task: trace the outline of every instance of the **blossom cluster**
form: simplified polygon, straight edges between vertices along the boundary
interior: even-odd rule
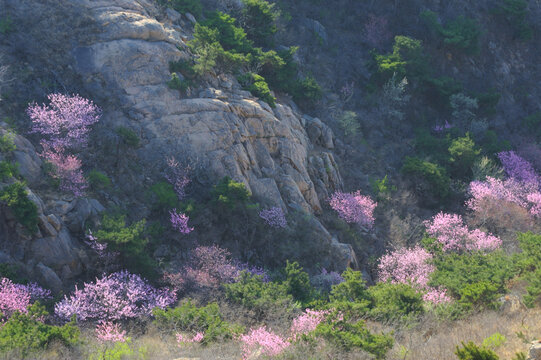
[[[176,209],[174,209],[170,211],[170,221],[173,228],[178,231],[182,234],[188,234],[194,230],[194,228],[188,226],[189,217],[183,213],[179,213]]]
[[[529,162],[518,155],[513,151],[506,151],[498,153],[498,157],[505,171],[509,177],[523,183],[532,184],[538,188],[541,183],[541,179],[540,178],[535,171],[533,167]]]
[[[323,322],[325,318],[330,312],[329,310],[324,311],[322,310],[316,310],[306,309],[305,312],[293,320],[290,330],[291,337],[290,338],[293,342],[299,339],[301,335],[307,334],[315,330],[318,325]]]
[[[428,285],[431,274],[435,271],[435,267],[430,263],[433,257],[428,251],[418,246],[410,249],[406,248],[400,249],[382,256],[378,265],[378,270],[379,280],[383,282],[387,281],[396,284],[408,284],[420,291],[424,292],[423,300],[437,304],[445,302],[450,302],[451,300],[446,294],[445,290],[433,288]]]
[[[260,355],[269,357],[276,356],[283,352],[287,348],[292,344],[279,335],[271,331],[268,331],[265,326],[255,329],[251,329],[247,334],[241,335],[239,339],[242,344],[243,360],[250,359],[252,354],[258,351]]]
[[[96,336],[100,341],[105,342],[126,342],[126,331],[121,329],[120,325],[109,321],[100,320],[95,330],[96,332]]]
[[[373,213],[377,205],[378,204],[367,196],[361,195],[359,191],[351,193],[336,192],[329,198],[329,203],[333,210],[335,210],[343,220],[349,223],[355,223],[372,228],[374,221]]]
[[[167,163],[168,167],[165,174],[165,178],[172,184],[175,191],[179,200],[183,200],[186,195],[186,187],[191,181],[189,174],[191,170],[189,166],[181,164],[173,157],[167,159]]]
[[[62,190],[71,192],[76,196],[82,196],[87,185],[81,169],[81,162],[76,155],[70,153],[87,145],[90,127],[98,121],[102,111],[89,100],[76,95],[71,96],[60,94],[48,94],[49,105],[42,105],[32,104],[27,108],[27,112],[33,123],[31,132],[42,134],[41,144],[44,149],[40,155],[53,165],[53,177],[60,179],[60,186]]]
[[[178,345],[181,346],[184,344],[189,343],[200,343],[204,338],[204,333],[202,332],[197,332],[194,336],[190,337],[187,336],[177,332],[176,336]]]
[[[475,251],[473,250],[488,251],[495,250],[501,247],[502,241],[497,237],[477,229],[470,231],[460,215],[440,212],[430,220],[425,222],[426,230],[429,235],[435,237],[438,242],[443,245],[443,251]]]
[[[0,283],[0,311],[4,316],[8,317],[16,311],[26,314],[28,306],[33,302],[40,299],[49,299],[51,295],[50,291],[42,288],[35,283],[31,283],[27,285],[13,283],[9,278],[1,278]]]
[[[167,289],[157,289],[148,284],[148,282],[137,275],[131,274],[126,271],[120,271],[103,277],[91,283],[85,283],[83,289],[76,288],[72,295],[63,299],[55,305],[55,314],[63,319],[68,319],[76,313],[78,319],[82,321],[91,319],[108,321],[140,317],[146,315],[150,315],[154,307],[164,308],[175,302],[176,298],[175,293]]]
[[[281,207],[272,207],[272,208],[261,210],[259,213],[259,217],[263,219],[268,225],[274,228],[284,228],[288,225],[283,211]]]

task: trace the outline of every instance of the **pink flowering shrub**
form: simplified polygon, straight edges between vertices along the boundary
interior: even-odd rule
[[[434,288],[429,288],[425,294],[423,296],[423,300],[427,302],[429,302],[435,305],[443,304],[448,303],[452,301],[452,298],[447,295],[447,291],[446,289]]]
[[[463,221],[461,216],[456,214],[448,214],[440,212],[430,220],[425,222],[426,230],[429,235],[435,238],[439,243],[443,245],[443,251],[472,251],[476,250],[483,251],[490,251],[495,250],[501,247],[502,241],[497,237],[479,230],[470,231]]]
[[[76,155],[70,154],[70,151],[77,150],[87,145],[90,127],[99,121],[101,110],[90,101],[77,95],[70,96],[59,94],[49,94],[50,105],[44,105],[31,104],[27,109],[27,113],[31,119],[33,124],[31,132],[41,134],[43,137],[40,143],[43,147],[43,151],[40,155],[48,161],[53,167],[52,176],[60,180],[60,189],[71,192],[76,196],[82,196],[88,186],[81,169],[81,162]]]
[[[158,307],[163,309],[176,301],[175,293],[167,289],[157,289],[148,284],[148,282],[137,275],[131,274],[126,271],[121,271],[103,277],[91,283],[85,283],[83,289],[76,288],[73,294],[66,297],[55,305],[55,314],[63,319],[68,319],[75,314],[80,321],[91,320],[102,320],[109,321],[123,319],[135,318],[150,315],[153,308]]]
[[[303,335],[307,334],[315,330],[318,325],[323,322],[325,318],[331,311],[327,311],[306,309],[305,312],[293,320],[290,330],[291,337],[291,341],[296,341]]]
[[[180,347],[187,343],[199,343],[203,341],[204,337],[204,333],[202,332],[197,332],[193,337],[189,337],[179,333],[176,334],[177,342]]]
[[[178,213],[176,209],[174,209],[170,211],[170,221],[173,228],[178,231],[182,234],[189,234],[192,230],[193,232],[194,228],[188,226],[189,217],[183,213]]]
[[[189,174],[191,170],[189,166],[181,164],[173,157],[167,159],[167,163],[168,167],[165,174],[165,178],[172,184],[176,194],[179,200],[183,200],[186,196],[186,192],[185,188],[191,181]]]
[[[259,351],[259,355],[264,356],[277,356],[290,346],[290,342],[289,342],[280,336],[272,332],[267,330],[265,326],[263,326],[257,329],[251,329],[249,333],[244,335],[241,335],[239,339],[242,344],[243,360],[249,359],[257,351]]]
[[[27,308],[35,301],[41,299],[49,299],[51,295],[50,291],[42,288],[36,284],[32,283],[25,285],[13,283],[9,278],[2,278],[0,281],[0,311],[4,317],[9,317],[16,311],[23,313],[27,313]]]
[[[423,248],[417,246],[411,249],[404,248],[387,254],[382,256],[378,265],[379,275],[379,280],[385,282],[410,284],[419,287],[423,288],[427,286],[431,273],[436,269],[433,265],[429,263],[433,256]]]
[[[163,277],[178,291],[183,291],[195,287],[200,287],[217,288],[223,283],[227,283],[231,282],[239,275],[240,269],[230,258],[230,253],[225,249],[221,248],[216,245],[211,246],[199,246],[192,250],[190,259],[186,265],[177,273],[166,273]]]
[[[104,320],[98,322],[95,330],[96,332],[96,336],[100,341],[105,342],[126,342],[126,331],[121,329],[120,325],[109,321],[102,321]]]
[[[273,208],[261,210],[259,213],[259,217],[263,219],[268,225],[274,228],[284,228],[288,225],[283,211],[281,207],[271,207]]]
[[[377,205],[373,200],[366,196],[361,195],[359,191],[352,193],[335,192],[331,197],[329,201],[330,205],[338,214],[340,218],[349,223],[355,223],[372,228],[374,221],[373,213]]]

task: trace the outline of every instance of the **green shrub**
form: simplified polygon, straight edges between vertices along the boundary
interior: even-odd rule
[[[349,316],[343,314],[339,315],[336,313],[331,316],[327,317],[326,321],[319,324],[314,332],[314,336],[323,338],[333,343],[344,350],[361,349],[374,355],[376,359],[384,359],[388,351],[392,348],[394,341],[391,336],[384,334],[372,334],[365,326],[363,321],[358,321],[354,322],[350,321]]]
[[[541,111],[538,111],[525,117],[522,121],[523,126],[527,133],[531,135],[535,135],[537,138],[541,137]]]
[[[418,158],[412,157],[406,157],[404,164],[401,171],[405,174],[417,177],[427,182],[430,187],[430,191],[433,196],[440,199],[445,199],[449,194],[450,180],[444,168],[438,165],[428,161],[424,161]]]
[[[386,176],[380,180],[376,179],[371,182],[373,192],[375,193],[377,198],[380,199],[387,199],[390,197],[391,193],[397,190],[397,187],[393,185],[390,185],[388,178],[388,175],[384,175]]]
[[[104,173],[95,169],[92,169],[88,174],[87,178],[90,185],[92,189],[97,190],[109,188],[111,187],[111,181],[108,176]]]
[[[9,33],[14,31],[13,26],[13,22],[9,16],[8,17],[4,17],[0,19],[0,34],[5,35]]]
[[[250,53],[253,47],[252,41],[248,40],[246,32],[242,28],[235,26],[235,19],[227,14],[217,11],[219,12],[213,12],[209,14],[206,20],[201,22],[201,25],[213,29],[217,30],[217,36],[216,40],[220,43],[224,50],[229,51],[233,51],[237,53]]]
[[[426,158],[431,162],[443,164],[447,163],[449,158],[449,147],[451,144],[451,140],[450,136],[440,137],[435,137],[427,129],[420,129],[416,131],[416,137],[414,143],[416,153]]]
[[[457,346],[455,353],[459,360],[499,360],[499,357],[492,350],[477,346],[473,342],[469,342],[465,345],[462,341],[462,347]]]
[[[226,176],[216,185],[215,185],[211,191],[211,197],[214,204],[220,205],[230,209],[235,209],[240,204],[244,204],[250,200],[251,196],[250,192],[246,188],[244,184],[240,182],[237,182]]]
[[[276,99],[271,93],[267,83],[263,77],[259,75],[252,73],[246,73],[238,77],[239,82],[242,84],[245,89],[250,91],[252,95],[253,95],[268,103],[271,107],[275,107],[275,103]]]
[[[172,184],[162,181],[151,186],[149,193],[149,197],[152,204],[152,210],[160,212],[165,212],[175,208],[179,208],[179,203],[177,195]]]
[[[197,18],[201,17],[202,11],[202,6],[200,0],[164,0],[166,4],[175,10],[183,14],[189,12]]]
[[[355,136],[358,134],[360,127],[359,121],[357,119],[357,114],[353,111],[345,111],[339,118],[339,123],[346,136]]]
[[[453,173],[460,178],[470,178],[472,174],[472,167],[480,153],[480,150],[475,148],[475,144],[468,132],[465,137],[458,138],[452,141],[448,149],[450,157],[449,160]]]
[[[315,290],[311,285],[309,276],[297,262],[291,262],[287,261],[285,270],[286,278],[284,282],[288,293],[292,296],[294,300],[298,301],[302,304],[308,304],[313,298],[316,294]]]
[[[491,130],[487,130],[485,134],[482,141],[480,143],[481,149],[482,147],[482,152],[488,156],[493,156],[493,155],[502,151],[510,150],[511,148],[510,142],[507,140],[499,138],[495,131]]]
[[[242,11],[242,15],[243,25],[248,37],[258,46],[264,46],[268,47],[273,45],[272,37],[275,34],[277,30],[275,22],[279,14],[274,8],[275,4],[271,4],[264,0],[242,0],[244,4]]]
[[[482,157],[473,163],[472,170],[473,180],[481,181],[485,181],[487,177],[491,177],[501,179],[504,177],[504,172],[502,168],[493,160],[485,156]]]
[[[479,50],[479,37],[481,33],[479,26],[475,20],[461,16],[455,19],[444,26],[438,23],[436,13],[427,10],[421,13],[421,17],[428,26],[432,32],[438,33],[443,39],[443,43],[448,46],[459,50],[471,55],[478,54]]]
[[[38,213],[36,204],[29,199],[27,190],[25,188],[25,183],[17,182],[7,186],[0,190],[0,201],[9,207],[17,220],[21,224],[32,233],[34,233],[38,230],[37,226],[38,222]]]
[[[286,309],[293,309],[294,307],[292,296],[288,294],[288,286],[274,282],[264,282],[261,275],[253,275],[245,271],[243,271],[235,283],[225,284],[226,297],[231,301],[235,303],[240,304],[249,309],[255,310],[256,318],[261,319],[265,313],[277,308]]]
[[[358,316],[365,314],[372,305],[372,299],[366,287],[366,283],[362,278],[361,272],[347,268],[342,275],[344,282],[333,286],[331,291],[330,298],[331,303],[330,306],[340,311]]]
[[[115,342],[111,345],[107,344],[105,345],[97,351],[90,354],[89,356],[89,360],[123,360],[127,359],[134,360],[145,360],[148,358],[147,354],[148,350],[146,346],[135,347],[132,343],[131,339],[127,337],[126,341],[121,342],[119,341]]]
[[[189,88],[190,84],[190,82],[186,80],[181,80],[177,73],[173,72],[171,75],[171,79],[167,82],[167,84],[170,89],[177,90],[184,92]]]
[[[506,337],[503,335],[499,333],[494,333],[488,337],[483,340],[482,345],[484,347],[490,349],[496,349],[502,346],[506,341]]]
[[[309,76],[297,81],[292,91],[291,95],[294,101],[306,104],[312,104],[316,102],[321,99],[323,93],[321,87],[317,82],[314,77]]]
[[[368,288],[368,294],[372,299],[373,305],[369,312],[369,316],[379,320],[404,320],[410,318],[414,318],[420,315],[424,312],[423,305],[423,297],[421,293],[411,287],[410,285],[404,284],[379,283]]]
[[[501,16],[511,27],[513,29],[514,37],[523,41],[531,40],[533,37],[533,29],[526,19],[528,4],[526,0],[502,0],[499,4],[495,11],[496,14]]]
[[[427,70],[427,62],[426,57],[423,53],[422,41],[405,36],[400,35],[395,37],[395,41],[393,47],[393,53],[385,55],[376,55],[375,58],[378,72],[381,76],[384,83],[396,73],[397,78],[409,77],[407,79],[423,77]]]
[[[14,134],[10,132],[7,132],[3,134],[5,135],[0,136],[0,152],[6,154],[8,154],[15,150],[16,150],[16,146],[14,142]]]
[[[482,116],[492,116],[496,114],[496,107],[501,97],[501,93],[494,89],[488,91],[483,93],[478,93],[474,96],[477,100],[479,107]]]
[[[452,95],[459,93],[463,90],[463,84],[454,79],[450,77],[443,76],[441,77],[426,77],[423,82],[424,92],[431,104],[434,104],[436,108],[443,109],[449,107],[449,100]]]
[[[44,324],[39,318],[47,315],[46,311],[38,302],[30,306],[27,314],[16,312],[6,321],[0,329],[0,352],[16,351],[20,353],[21,357],[25,358],[32,353],[41,350],[46,349],[48,345],[58,340],[67,346],[75,345],[78,341],[80,332],[73,320],[69,323],[62,326],[55,326]]]
[[[440,257],[435,260],[436,271],[432,275],[430,285],[437,287],[440,286],[447,289],[450,295],[459,299],[460,304],[466,309],[479,308],[494,308],[497,304],[496,300],[501,294],[506,292],[506,282],[514,276],[517,272],[512,259],[499,251],[487,254],[478,253],[466,254],[451,254]]]
[[[18,168],[17,163],[13,164],[7,161],[0,161],[0,181],[5,181],[14,177],[18,176]]]
[[[108,244],[108,250],[119,252],[123,264],[133,271],[148,276],[152,276],[154,263],[147,250],[148,239],[144,232],[146,221],[145,219],[127,226],[125,216],[123,215],[112,215],[104,214],[102,219],[100,228],[94,232],[94,236],[100,241]]]
[[[119,126],[121,127],[117,127],[115,131],[118,136],[123,144],[129,147],[136,148],[138,147],[140,142],[139,138],[135,132],[133,130],[123,126]]]
[[[527,233],[520,233],[516,235],[522,252],[514,257],[521,273],[528,282],[527,293],[524,297],[524,302],[528,307],[532,307],[539,302],[539,297],[541,293],[541,235],[540,235],[529,232]]]
[[[294,60],[294,55],[298,49],[298,47],[290,47],[289,49],[279,50],[276,55],[283,61],[277,61],[268,63],[262,67],[261,74],[267,81],[272,88],[283,92],[292,94],[294,92],[294,88],[297,82],[298,65]]]
[[[216,303],[211,303],[203,307],[197,307],[189,298],[186,302],[175,308],[168,308],[165,310],[158,308],[153,309],[153,314],[155,318],[154,323],[161,329],[170,332],[177,332],[182,331],[195,333],[200,332],[204,333],[203,343],[206,344],[213,341],[231,339],[233,335],[239,332],[240,328],[232,325],[224,321]]]
[[[185,78],[194,80],[197,76],[197,72],[194,69],[194,65],[190,60],[186,60],[182,59],[178,61],[173,61],[169,63],[169,71],[172,73],[181,73]]]

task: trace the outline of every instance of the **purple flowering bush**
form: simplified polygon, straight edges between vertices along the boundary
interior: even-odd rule
[[[82,289],[76,288],[73,294],[66,297],[55,305],[55,314],[65,320],[76,314],[79,321],[100,320],[109,321],[142,317],[151,315],[152,309],[156,307],[164,308],[173,304],[176,300],[175,293],[166,288],[158,289],[151,286],[146,280],[135,274],[131,274],[126,271],[120,271],[103,277],[93,282],[85,283]]]
[[[284,213],[281,207],[272,207],[272,208],[261,210],[259,213],[259,217],[263,219],[268,226],[275,228],[285,228],[287,225],[287,221],[285,217]]]

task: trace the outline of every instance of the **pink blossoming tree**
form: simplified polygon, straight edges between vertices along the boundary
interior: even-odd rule
[[[374,223],[374,218],[373,213],[377,205],[378,204],[367,196],[361,195],[359,190],[355,192],[351,193],[336,192],[330,197],[329,202],[331,208],[337,212],[340,218],[349,223],[354,223],[371,228]]]
[[[173,228],[182,234],[188,234],[194,230],[194,228],[188,226],[189,217],[183,213],[179,213],[176,209],[174,209],[170,211],[170,221]]]
[[[10,317],[13,313],[17,311],[22,313],[26,313],[28,308],[34,301],[42,299],[49,299],[51,295],[50,291],[42,288],[36,284],[32,283],[25,285],[13,283],[9,278],[1,278],[0,283],[0,311],[4,317]]]

